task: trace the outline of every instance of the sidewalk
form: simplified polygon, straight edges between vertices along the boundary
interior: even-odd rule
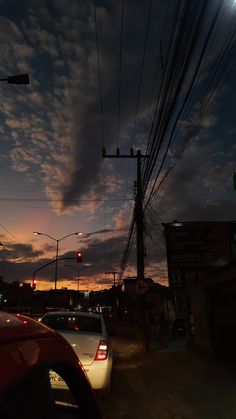
[[[183,338],[168,341],[168,348],[160,349],[157,342],[151,342],[149,353],[145,353],[135,326],[119,325],[119,330],[113,338],[114,358],[114,388],[111,398],[110,405],[115,402],[116,406],[123,405],[123,413],[119,417],[118,410],[111,418],[137,419],[139,418],[148,419],[236,419],[236,373],[225,366],[213,360],[207,359],[202,355],[187,349]],[[124,380],[123,389],[119,380]]]

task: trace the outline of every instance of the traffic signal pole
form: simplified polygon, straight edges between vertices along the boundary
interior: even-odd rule
[[[134,213],[136,229],[136,247],[137,281],[145,281],[144,266],[144,258],[145,254],[144,247],[144,227],[143,204],[143,198],[142,179],[141,175],[142,159],[149,158],[149,155],[142,155],[139,149],[135,155],[132,148],[129,155],[121,155],[118,147],[115,155],[107,155],[105,149],[103,149],[103,158],[135,158],[137,162],[137,190],[135,200],[135,208]],[[142,317],[144,330],[145,348],[147,352],[149,349],[148,328],[147,324],[146,301],[146,295],[140,295],[140,301],[142,308]]]

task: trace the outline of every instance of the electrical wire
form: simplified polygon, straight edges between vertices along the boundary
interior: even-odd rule
[[[145,184],[144,193],[146,192],[154,169],[156,170],[158,160],[159,160],[157,173],[159,175],[170,150],[170,145],[176,129],[177,123],[172,121],[176,108],[177,100],[181,93],[188,74],[190,58],[193,57],[194,49],[196,52],[197,42],[201,33],[206,14],[206,9],[209,5],[208,0],[205,3],[191,2],[192,22],[198,16],[198,25],[194,27],[195,32],[192,32],[192,23],[184,33],[182,28],[182,33],[178,37],[178,42],[175,42],[175,49],[179,42],[179,47],[185,46],[184,51],[189,51],[189,55],[183,55],[183,51],[180,51],[179,56],[175,53],[171,60],[166,64],[163,59],[164,70],[167,75],[164,79],[162,84],[162,88],[156,103],[156,109],[160,112],[157,119],[157,110],[154,114],[156,129],[152,142],[149,137],[148,149],[151,155],[150,161],[146,165],[146,169],[143,173],[143,177]],[[204,116],[204,111],[210,108],[217,96],[209,92],[209,86],[213,89],[214,83],[208,83],[205,93],[204,105],[192,121],[192,126],[190,123],[190,130],[197,129],[196,121],[199,123]],[[209,45],[212,29],[216,25],[216,21],[219,17],[222,4],[219,4],[209,32],[210,36],[205,42],[204,46],[205,50],[202,54],[204,55],[206,51],[205,45]],[[177,121],[184,110],[186,111],[186,105],[194,90],[189,88],[189,92],[175,121]],[[164,151],[160,148],[164,142],[166,134],[170,128],[172,122],[172,133],[166,146]],[[155,187],[158,176],[156,178],[153,184],[146,202],[147,205],[154,195],[154,190],[157,191]],[[221,50],[218,54],[218,59],[224,62],[227,59],[222,59],[223,55],[227,55],[224,49],[225,48],[224,41]],[[192,87],[196,84],[197,74],[204,59],[200,56],[200,64],[194,74]],[[225,73],[222,68],[217,77],[214,77],[214,81],[218,80],[219,83]],[[182,17],[182,23],[186,20],[188,7],[186,3],[181,10],[184,12],[184,21]],[[179,157],[179,150],[183,151],[188,142],[181,141],[177,156]],[[129,252],[127,247],[130,242],[130,234],[129,234],[125,250],[125,256]],[[168,79],[168,70],[171,74],[172,80]],[[186,42],[191,39],[192,45]],[[177,66],[172,66],[177,60]],[[162,108],[165,103],[165,112]],[[198,9],[198,14],[195,14]],[[154,124],[154,118],[152,122]]]
[[[0,225],[4,231],[5,230],[13,239],[14,237],[14,240],[22,244],[23,244],[19,239],[6,228],[1,224]]]

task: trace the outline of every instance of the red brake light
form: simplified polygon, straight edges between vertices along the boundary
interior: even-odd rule
[[[96,353],[95,360],[106,360],[108,355],[108,342],[105,340],[100,340],[98,348]]]

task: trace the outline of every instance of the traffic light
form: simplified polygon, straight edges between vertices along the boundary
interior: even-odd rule
[[[83,253],[80,251],[78,251],[76,255],[77,261],[79,263],[81,263],[83,260]]]
[[[35,290],[36,289],[37,281],[38,280],[34,279],[33,278],[32,285],[33,290]]]

